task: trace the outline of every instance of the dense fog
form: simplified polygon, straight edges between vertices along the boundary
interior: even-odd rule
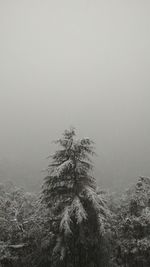
[[[75,126],[80,137],[88,136],[94,140],[97,155],[95,159],[95,174],[98,184],[111,190],[119,189],[130,184],[140,175],[150,176],[150,141],[150,107],[149,103],[150,95],[150,55],[149,51],[150,43],[149,27],[150,19],[149,13],[150,7],[150,1],[130,0],[123,1],[117,0],[54,0],[22,0],[4,1],[0,0],[0,7],[0,150],[0,180],[14,180],[18,185],[25,186],[30,190],[37,189],[44,174],[42,170],[46,168],[48,163],[46,158],[55,148],[51,141],[57,139],[65,129],[71,126]]]

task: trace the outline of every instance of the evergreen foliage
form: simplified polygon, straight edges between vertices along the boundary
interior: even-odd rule
[[[100,198],[96,192],[96,183],[94,178],[91,173],[92,169],[92,165],[90,156],[94,156],[93,143],[89,138],[76,139],[75,130],[71,129],[65,131],[62,138],[55,142],[61,146],[61,149],[55,152],[52,156],[52,161],[49,165],[48,169],[48,173],[43,186],[43,200],[57,221],[56,241],[53,249],[52,256],[57,266],[97,266],[101,266],[100,259],[98,259],[100,254],[100,249],[99,245],[104,233],[103,225],[106,217],[106,209],[104,201]]]
[[[149,203],[150,197],[150,179],[142,177],[140,177],[136,185],[131,187],[127,190],[125,194],[123,194],[122,199],[118,208],[118,211],[115,216],[114,224],[116,245],[114,255],[114,259],[118,266],[133,267],[146,267],[150,266],[150,207]],[[113,220],[112,223],[113,226]]]
[[[88,138],[76,139],[75,130],[71,129],[65,131],[61,139],[57,140],[56,144],[60,146],[58,151],[53,154],[49,163],[47,175],[43,183],[42,191],[42,195],[28,193],[10,183],[0,184],[0,267],[85,267],[150,267],[150,179],[146,177],[140,177],[136,183],[123,193],[109,193],[97,187],[96,182],[92,174],[93,168],[91,159],[94,154],[94,143]]]

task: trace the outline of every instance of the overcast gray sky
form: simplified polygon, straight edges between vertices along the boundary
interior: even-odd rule
[[[138,175],[145,175],[150,176],[150,48],[150,0],[144,0],[12,0],[0,0],[0,169],[1,177],[15,178],[20,184],[37,185],[41,175],[40,171],[47,166],[46,157],[51,150],[50,142],[61,134],[63,130],[71,125],[75,126],[80,136],[88,136],[94,139],[98,156],[95,160],[97,181],[103,186],[110,188],[125,186],[135,180]]]

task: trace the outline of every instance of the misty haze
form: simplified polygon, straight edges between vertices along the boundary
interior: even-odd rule
[[[139,175],[150,175],[150,166],[149,162],[150,154],[149,138],[150,134],[150,122],[149,118],[150,108],[149,102],[150,94],[149,88],[150,84],[149,72],[150,64],[149,10],[150,6],[149,1],[83,1],[34,1],[0,1],[0,30],[1,34],[0,51],[1,62],[0,67],[0,119],[1,123],[0,144],[0,177],[6,179],[13,179],[20,185],[26,185],[28,189],[37,187],[41,176],[41,170],[47,166],[45,159],[51,151],[51,143],[66,127],[75,126],[81,135],[90,137],[95,141],[98,158],[96,158],[96,179],[105,187],[121,187],[130,183]]]
[[[41,190],[50,160],[48,156],[61,149],[52,142],[62,137],[65,130],[70,131],[75,128],[75,136],[81,140],[81,148],[83,139],[83,146],[90,146],[90,139],[94,141],[94,150],[96,154],[92,158],[94,168],[93,173],[97,186],[98,195],[101,190],[113,193],[108,198],[109,204],[117,199],[119,194],[129,188],[133,188],[139,183],[150,184],[146,181],[150,175],[150,38],[150,2],[146,0],[142,1],[138,0],[115,1],[107,0],[26,0],[0,1],[0,185],[6,184],[5,194],[13,191],[8,186],[20,188],[26,192],[37,193]],[[133,264],[123,265],[119,257],[119,265],[113,265],[112,260],[109,266],[146,267],[150,264],[150,255],[146,266],[143,262]],[[77,260],[78,264],[63,263],[62,267],[81,267],[87,264]],[[28,265],[26,260],[26,266],[58,266],[59,265],[39,265],[30,261]],[[91,267],[105,266],[104,262],[99,265],[87,265]],[[15,266],[13,265],[3,265],[0,253],[0,266]],[[19,246],[17,242],[9,242],[15,246]],[[67,171],[73,163],[68,162]],[[73,142],[75,148],[80,145]],[[130,192],[126,199],[130,200]],[[115,210],[108,205],[112,212]],[[0,243],[4,240],[0,236]],[[145,190],[150,190],[146,185]],[[19,243],[24,243],[23,238]],[[33,210],[37,208],[33,204]],[[59,160],[56,165],[63,159]]]

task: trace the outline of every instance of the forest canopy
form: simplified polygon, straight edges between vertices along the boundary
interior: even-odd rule
[[[43,181],[42,187],[40,193],[29,193],[9,182],[0,185],[0,266],[5,267],[25,267],[97,267],[146,267],[150,266],[150,179],[147,177],[141,177],[137,178],[137,182],[122,193],[109,193],[96,185],[96,180],[93,175],[93,168],[92,159],[95,153],[95,143],[89,138],[77,139],[75,128],[71,128],[63,133],[62,137],[55,142],[58,149],[49,158],[49,162],[46,175]]]

